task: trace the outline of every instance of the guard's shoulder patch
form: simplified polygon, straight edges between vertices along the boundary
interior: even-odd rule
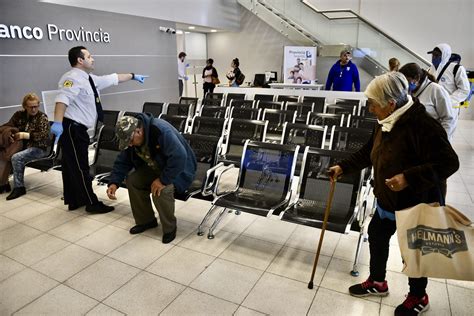
[[[70,88],[73,86],[73,81],[69,80],[65,80],[63,84],[63,87]]]

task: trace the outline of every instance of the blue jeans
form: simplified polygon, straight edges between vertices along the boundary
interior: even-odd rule
[[[47,154],[45,150],[35,147],[31,147],[16,153],[12,155],[11,160],[13,170],[14,184],[15,189],[19,187],[24,187],[24,176],[25,164],[30,161],[36,159],[44,157]]]
[[[231,85],[231,87],[239,87],[239,85],[234,81]]]

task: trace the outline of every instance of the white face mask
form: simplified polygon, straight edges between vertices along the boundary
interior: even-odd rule
[[[382,131],[385,132],[390,132],[395,124],[398,120],[414,103],[412,98],[409,94],[407,97],[408,98],[408,102],[404,105],[396,110],[391,114],[389,116],[382,120],[377,120],[379,125],[382,125]]]

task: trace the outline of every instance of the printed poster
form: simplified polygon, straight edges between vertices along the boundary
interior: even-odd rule
[[[284,78],[284,83],[307,84],[311,84],[315,83],[316,77],[316,59],[317,49],[316,47],[294,46],[284,46],[284,66],[283,70]]]

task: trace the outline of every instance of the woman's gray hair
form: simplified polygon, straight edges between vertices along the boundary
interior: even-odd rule
[[[390,100],[394,100],[396,104],[396,109],[404,105],[408,102],[408,81],[402,73],[398,72],[390,72],[385,74],[378,76],[371,81],[367,87],[364,93],[367,97],[373,99],[378,102],[381,106],[383,108],[387,106],[387,104]]]

